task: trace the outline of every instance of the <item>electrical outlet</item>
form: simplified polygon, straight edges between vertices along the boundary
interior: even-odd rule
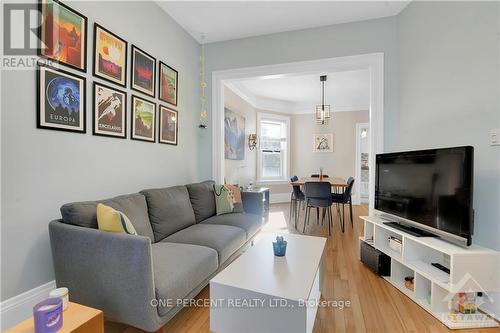
[[[499,146],[500,144],[500,129],[491,129],[490,132],[490,145],[493,146]]]

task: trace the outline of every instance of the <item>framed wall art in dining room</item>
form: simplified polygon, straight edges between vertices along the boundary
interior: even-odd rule
[[[330,134],[314,134],[313,137],[313,152],[325,152],[329,153],[333,152],[333,134],[329,133]]]

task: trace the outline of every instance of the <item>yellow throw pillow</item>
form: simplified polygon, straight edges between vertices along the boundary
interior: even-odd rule
[[[98,226],[99,230],[100,230],[118,233],[125,233],[133,235],[137,235],[136,231],[132,224],[125,214],[112,208],[112,207],[98,203],[97,208],[97,218]]]

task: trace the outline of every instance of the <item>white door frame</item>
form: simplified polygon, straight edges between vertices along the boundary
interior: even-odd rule
[[[369,128],[369,123],[357,123],[355,129],[356,140],[355,141],[355,150],[356,154],[355,161],[355,192],[352,198],[353,204],[358,205],[361,201],[360,192],[361,186],[361,151],[361,145],[360,130],[363,128]]]
[[[330,58],[307,61],[259,66],[217,71],[212,72],[212,126],[213,130],[212,141],[212,177],[217,183],[222,183],[224,179],[224,128],[223,124],[224,116],[224,82],[230,80],[238,80],[263,76],[278,75],[285,77],[299,76],[321,72],[333,72],[353,70],[368,69],[370,73],[370,149],[369,164],[370,168],[369,189],[369,203],[370,213],[373,209],[375,185],[374,179],[375,173],[375,154],[383,152],[384,146],[384,53],[373,53],[369,54]]]

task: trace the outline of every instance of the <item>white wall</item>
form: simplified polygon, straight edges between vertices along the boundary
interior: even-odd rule
[[[88,17],[89,23],[87,86],[87,134],[82,134],[36,129],[36,87],[35,70],[3,71],[1,80],[2,112],[1,144],[2,152],[2,200],[1,231],[2,251],[1,300],[6,299],[54,279],[48,232],[48,221],[60,217],[59,207],[66,202],[97,199],[138,191],[145,188],[187,183],[198,180],[198,156],[199,62],[200,46],[153,2],[71,2],[70,5]],[[102,137],[92,136],[92,81],[91,68],[92,64],[93,26],[94,20],[130,42],[136,45],[179,71],[179,146],[174,146]]]
[[[245,156],[244,160],[231,160],[225,159],[225,178],[228,183],[239,184],[240,186],[249,184],[249,182],[255,182],[256,176],[256,149],[250,150],[248,146],[248,135],[256,132],[256,126],[257,110],[251,105],[225,86],[224,93],[224,101],[225,107],[245,118]]]
[[[353,111],[351,112],[339,112],[333,113],[328,125],[317,125],[315,119],[315,114],[306,114],[294,115],[292,118],[291,148],[292,155],[291,168],[293,174],[299,177],[309,176],[314,173],[319,173],[319,167],[323,167],[323,172],[331,177],[333,176],[340,177],[347,179],[351,176],[355,178],[356,144],[356,123],[365,123],[369,121],[369,115],[368,111]],[[333,153],[323,153],[313,152],[313,134],[326,134],[333,133]]]
[[[414,149],[466,145],[473,145],[475,150],[474,183],[475,232],[472,242],[500,250],[500,147],[489,146],[489,129],[500,127],[499,80],[499,29],[500,15],[499,2],[413,2],[398,16],[398,42],[400,83],[399,140],[394,149]]]

